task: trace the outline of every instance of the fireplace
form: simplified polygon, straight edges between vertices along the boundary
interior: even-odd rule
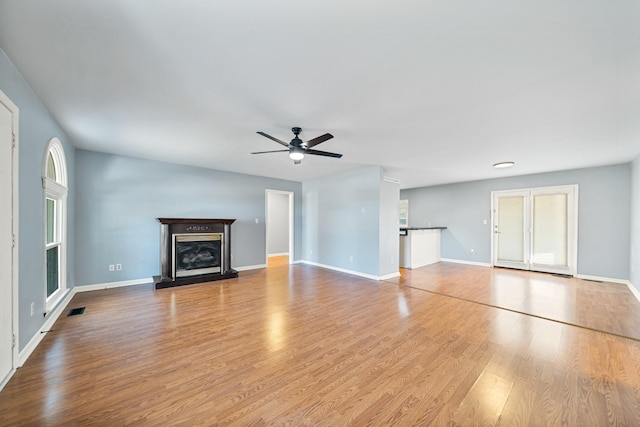
[[[202,274],[221,273],[221,243],[224,235],[220,233],[209,233],[207,234],[173,234],[173,277],[185,277]]]
[[[161,249],[160,253],[161,269],[161,276],[154,276],[155,288],[157,289],[238,277],[238,272],[230,268],[230,258],[231,224],[236,220],[230,219],[196,219],[174,218],[157,218],[161,225]]]

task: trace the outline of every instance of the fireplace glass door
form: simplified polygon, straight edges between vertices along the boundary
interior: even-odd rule
[[[222,271],[222,247],[223,233],[206,233],[202,234],[175,234],[173,244],[173,277],[185,277],[197,275],[219,273]]]

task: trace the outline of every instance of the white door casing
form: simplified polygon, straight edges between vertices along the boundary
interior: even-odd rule
[[[15,370],[18,362],[18,348],[17,344],[18,328],[18,247],[17,243],[18,223],[18,207],[17,174],[18,108],[0,91],[0,390],[4,386]]]
[[[266,233],[265,242],[269,242],[269,237],[271,230],[269,225],[270,221],[269,214],[269,193],[278,194],[283,194],[288,196],[288,252],[289,264],[294,263],[294,192],[280,190],[266,189],[265,192],[265,203]],[[268,255],[267,243],[265,245],[265,260],[268,260]]]
[[[492,261],[495,266],[530,270],[575,276],[577,272],[577,234],[578,212],[578,185],[568,185],[507,191],[492,192]]]

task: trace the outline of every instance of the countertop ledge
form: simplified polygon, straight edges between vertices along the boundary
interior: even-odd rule
[[[400,227],[400,230],[422,230],[441,229],[439,230],[447,229],[447,227],[437,226],[439,227]]]

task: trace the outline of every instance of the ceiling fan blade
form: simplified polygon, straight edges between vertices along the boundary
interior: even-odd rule
[[[289,152],[290,150],[286,149],[288,150],[275,150],[269,151],[253,152],[250,154],[261,154],[268,153],[285,152]]]
[[[304,150],[305,155],[306,154],[318,155],[323,156],[337,158],[341,158],[343,154],[333,153],[324,151],[309,149]]]
[[[328,140],[334,137],[329,133],[325,134],[317,137],[310,140],[306,142],[306,147],[310,148]]]
[[[284,142],[278,139],[263,132],[259,131],[257,133],[278,143],[286,147],[289,147],[289,143]]]

